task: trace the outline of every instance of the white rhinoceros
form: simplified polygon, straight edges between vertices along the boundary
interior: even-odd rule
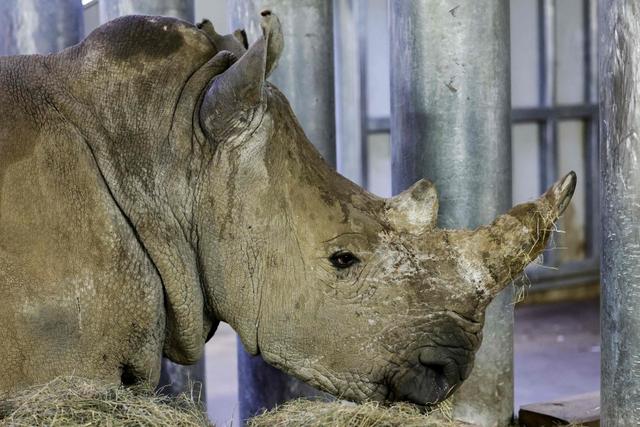
[[[442,399],[469,375],[480,340],[485,306],[542,251],[556,219],[569,202],[575,186],[575,174],[568,175],[536,201],[518,206],[478,230],[445,230],[436,228],[437,198],[433,186],[424,180],[390,200],[374,196],[336,173],[309,143],[282,93],[264,80],[276,64],[284,42],[276,16],[263,12],[263,37],[247,49],[243,33],[221,37],[208,22],[197,27],[178,20],[158,17],[124,17],[101,26],[78,45],[56,54],[0,58],[0,393],[70,374],[125,383],[158,382],[162,354],[176,362],[186,364],[197,362],[220,320],[231,324],[249,352],[319,388],[346,399],[403,400],[425,405]]]

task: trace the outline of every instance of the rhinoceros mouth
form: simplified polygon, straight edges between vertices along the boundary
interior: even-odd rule
[[[418,351],[407,368],[397,371],[390,376],[388,383],[388,401],[404,401],[428,408],[440,402],[450,396],[470,374],[474,358],[474,352],[468,349],[453,347],[426,347]]]
[[[389,387],[390,392],[389,401],[400,401],[409,402],[427,408],[441,401],[447,397],[456,384],[451,385],[445,373],[445,367],[441,365],[433,365],[423,366],[417,366],[409,370],[403,375],[399,376]]]

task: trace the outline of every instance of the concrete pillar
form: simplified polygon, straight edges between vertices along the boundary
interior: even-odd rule
[[[147,15],[169,16],[178,18],[190,22],[194,22],[194,0],[99,0],[100,14],[100,20],[103,23],[121,16],[136,14]]]
[[[194,0],[99,0],[100,20],[103,23],[121,16],[133,14],[144,15],[154,15],[175,17],[190,22],[194,22]],[[162,359],[162,368],[159,386],[163,393],[174,395],[182,393],[194,393],[195,397],[199,396],[202,403],[206,404],[205,362],[204,358],[194,365],[188,366],[176,364],[167,359]]]
[[[246,29],[250,44],[261,35],[259,26],[260,10],[269,8],[281,19],[285,46],[278,66],[269,79],[286,95],[307,136],[329,163],[336,166],[333,28],[333,0],[229,0],[232,29],[241,28]],[[259,357],[251,357],[239,344],[238,357],[239,391],[239,413],[242,420],[282,402],[302,396],[316,395],[320,392],[269,366]]]
[[[599,76],[600,88],[600,145],[602,240],[601,271],[601,332],[602,336],[601,371],[601,424],[608,427],[640,425],[640,163],[640,25],[640,4],[634,0],[599,0],[600,62]]]
[[[33,54],[37,53],[44,54],[59,51],[79,42],[83,35],[83,12],[81,0],[1,0],[0,5],[0,55]]]
[[[446,228],[471,228],[488,223],[511,207],[509,2],[505,0],[468,1],[438,0],[390,0],[391,50],[391,123],[393,192],[398,193],[422,177],[434,181],[440,197],[439,226]],[[487,427],[509,425],[513,415],[513,292],[509,286],[488,308],[483,342],[477,356],[473,373],[454,396],[454,416]]]

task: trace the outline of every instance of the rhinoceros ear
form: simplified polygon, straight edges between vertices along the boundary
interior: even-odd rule
[[[261,12],[262,20],[262,27],[264,33],[265,24],[269,29],[269,38],[267,48],[267,61],[265,75],[267,78],[276,67],[284,47],[284,39],[281,28],[281,25],[278,17],[269,10],[264,10]]]
[[[237,57],[241,57],[246,51],[248,47],[245,30],[236,30],[233,34],[227,35],[222,35],[217,33],[213,25],[209,20],[205,19],[197,25],[197,28],[204,32],[208,39],[214,45],[216,52],[227,51],[232,53]]]
[[[239,125],[241,126],[252,118],[255,109],[261,106],[265,79],[276,64],[283,47],[283,39],[278,18],[269,11],[263,11],[261,21],[262,37],[250,46],[248,50],[232,65],[223,73],[214,78],[204,97],[200,111],[200,122],[204,130],[215,139],[218,135],[226,135]]]
[[[391,198],[387,199],[385,207],[386,218],[396,230],[417,235],[434,228],[436,224],[438,209],[438,200],[436,190],[432,183],[426,180],[422,179],[403,192]]]

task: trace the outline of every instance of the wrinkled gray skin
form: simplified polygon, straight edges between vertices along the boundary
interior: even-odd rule
[[[533,203],[518,206],[488,226],[473,231],[436,229],[437,199],[433,186],[424,180],[393,199],[378,198],[333,172],[309,143],[280,91],[265,81],[284,45],[277,17],[263,13],[263,37],[246,50],[243,33],[221,37],[208,22],[198,27],[169,18],[125,17],[103,25],[80,44],[55,55],[0,58],[0,361],[0,393],[70,374],[130,383],[158,381],[162,353],[177,363],[195,363],[221,320],[229,323],[239,334],[248,351],[317,387],[349,400],[404,400],[426,405],[444,398],[468,376],[480,341],[485,306],[541,252],[554,222],[570,200],[576,179],[571,173]]]

